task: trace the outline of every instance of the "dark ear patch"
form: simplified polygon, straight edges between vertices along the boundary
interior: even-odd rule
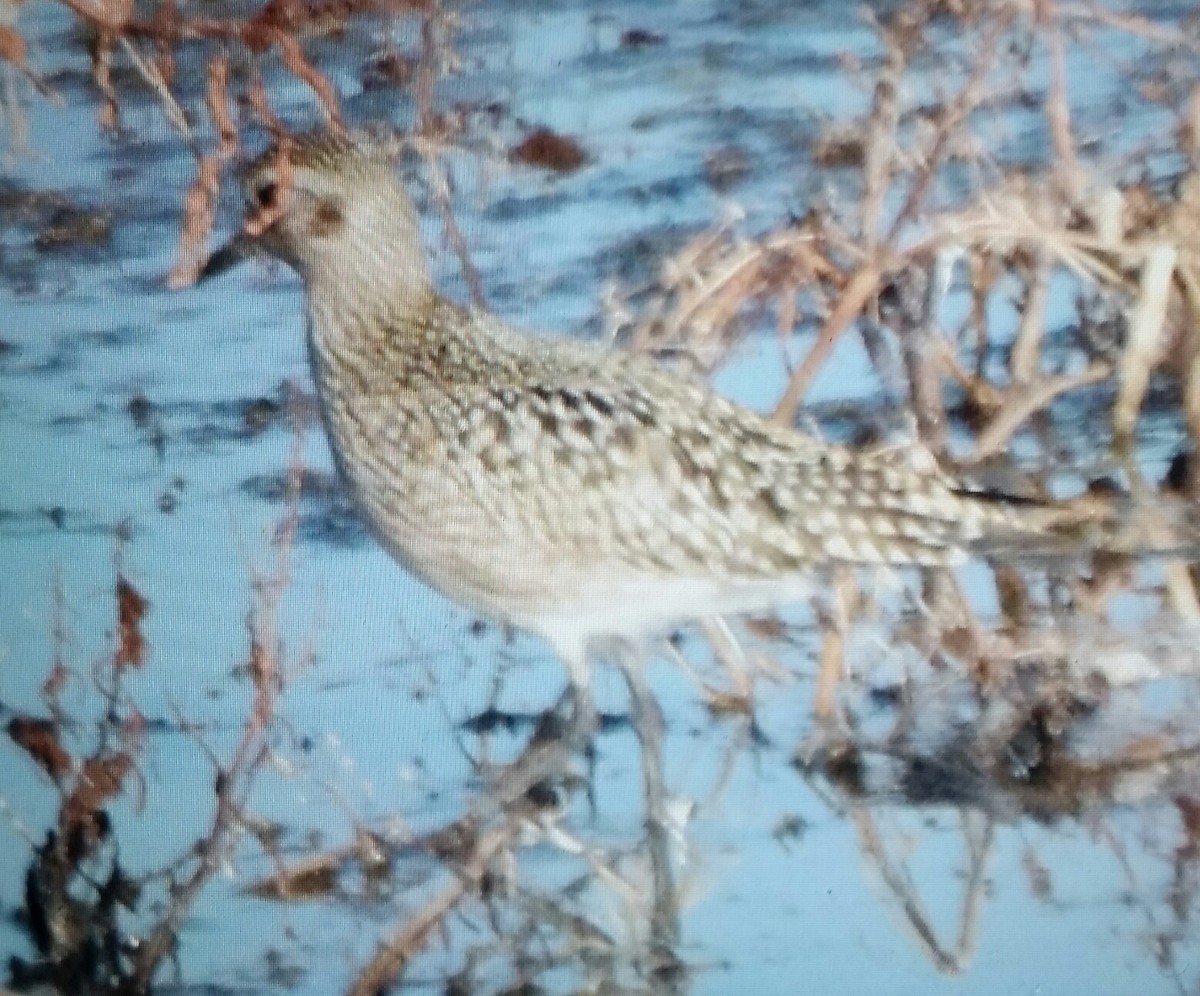
[[[315,209],[312,227],[312,235],[319,237],[323,237],[331,235],[338,231],[342,226],[344,221],[343,214],[339,205],[331,200],[321,200]]]
[[[265,210],[273,209],[276,205],[276,200],[278,193],[278,189],[277,184],[273,181],[268,179],[259,184],[255,189],[254,196],[255,203],[258,208]]]

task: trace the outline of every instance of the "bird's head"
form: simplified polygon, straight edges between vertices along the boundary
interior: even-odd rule
[[[368,280],[381,292],[390,284],[409,289],[428,286],[429,280],[415,209],[395,175],[386,149],[376,140],[320,133],[286,139],[252,161],[243,171],[244,221],[238,233],[204,265],[200,280],[218,275],[249,256],[265,253],[279,258],[295,269],[310,288],[318,284],[356,286]]]

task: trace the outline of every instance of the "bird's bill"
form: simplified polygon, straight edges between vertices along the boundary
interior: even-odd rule
[[[222,247],[210,256],[201,269],[196,281],[199,283],[220,275],[259,252],[258,240],[243,230],[239,232]]]

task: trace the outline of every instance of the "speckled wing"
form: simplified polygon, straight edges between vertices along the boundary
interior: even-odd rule
[[[901,453],[862,454],[817,442],[767,421],[635,355],[598,357],[585,347],[546,343],[547,362],[526,356],[501,386],[455,385],[453,431],[444,456],[479,511],[496,516],[498,532],[567,550],[586,562],[660,575],[751,579],[775,576],[826,562],[942,564],[959,560],[983,525],[934,468],[919,469]]]

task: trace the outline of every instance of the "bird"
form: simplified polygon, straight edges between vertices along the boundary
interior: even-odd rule
[[[542,637],[564,662],[581,712],[590,712],[589,653],[599,639],[640,639],[700,618],[769,610],[811,595],[813,573],[837,564],[953,566],[980,549],[1051,535],[1058,520],[1053,505],[971,489],[930,460],[918,460],[902,448],[867,450],[832,444],[772,421],[720,395],[703,382],[640,353],[560,336],[540,335],[449,299],[435,287],[415,210],[384,142],[367,136],[313,132],[287,138],[251,161],[242,173],[247,217],[238,233],[204,265],[199,279],[208,280],[254,254],[277,257],[297,272],[304,288],[308,357],[334,462],[358,512],[385,549],[415,577],[480,616]]]

